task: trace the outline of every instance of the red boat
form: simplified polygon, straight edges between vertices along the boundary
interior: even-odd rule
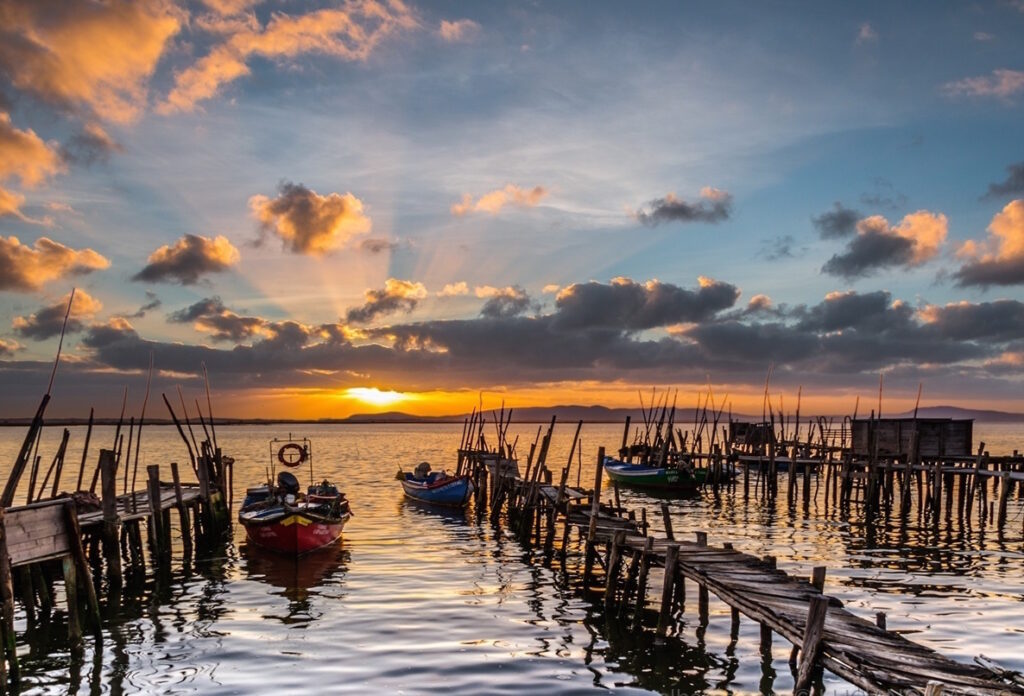
[[[276,482],[248,489],[238,519],[246,530],[248,538],[255,544],[276,552],[292,555],[301,555],[328,545],[340,538],[345,524],[352,515],[347,498],[337,487],[326,480],[309,486],[306,493],[301,493],[298,479],[290,471],[282,471],[277,475]],[[312,479],[312,455],[309,441],[305,439],[299,442],[287,441],[283,444],[278,439],[271,442],[272,457],[276,448],[276,461],[288,467],[296,467],[308,462]]]

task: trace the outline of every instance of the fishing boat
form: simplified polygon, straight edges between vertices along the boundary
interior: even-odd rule
[[[661,466],[629,463],[607,456],[604,461],[604,469],[610,479],[619,484],[642,488],[658,489],[679,492],[689,492],[697,490],[706,481],[707,469],[693,469],[683,466]]]
[[[335,485],[326,480],[316,483],[313,477],[312,451],[309,439],[298,440],[272,440],[270,444],[272,468],[278,463],[291,469],[308,463],[311,484],[303,494],[298,477],[288,470],[281,471],[264,485],[249,488],[239,514],[239,521],[245,529],[249,540],[256,545],[282,554],[301,555],[328,545],[339,539],[345,524],[352,515],[347,498]]]
[[[423,461],[410,473],[399,470],[396,477],[401,483],[406,496],[414,500],[434,505],[461,507],[466,505],[474,489],[473,485],[468,475],[452,476],[443,471],[437,472],[431,471],[429,463]]]

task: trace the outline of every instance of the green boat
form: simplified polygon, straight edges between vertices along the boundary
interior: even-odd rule
[[[707,475],[707,469],[692,470],[673,466],[661,467],[629,463],[607,456],[604,461],[604,470],[612,481],[625,485],[636,487],[681,492],[693,492],[703,485]]]

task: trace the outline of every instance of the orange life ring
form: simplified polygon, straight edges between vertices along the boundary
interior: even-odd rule
[[[300,465],[306,461],[308,455],[306,449],[302,446],[296,443],[288,443],[281,446],[277,454],[278,461],[283,465],[289,467],[295,467]],[[297,452],[298,456],[294,458],[286,457],[287,452]]]

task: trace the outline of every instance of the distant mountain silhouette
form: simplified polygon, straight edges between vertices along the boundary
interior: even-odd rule
[[[1013,423],[1024,422],[1024,414],[992,410],[974,409],[969,409],[952,406],[941,405],[939,406],[923,407],[919,409],[917,414],[919,418],[939,418],[972,419],[979,421],[991,423]],[[909,418],[914,416],[913,410],[891,416],[897,418]]]

